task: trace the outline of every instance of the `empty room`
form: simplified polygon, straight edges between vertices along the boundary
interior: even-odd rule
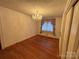
[[[79,0],[0,0],[0,59],[79,59]]]

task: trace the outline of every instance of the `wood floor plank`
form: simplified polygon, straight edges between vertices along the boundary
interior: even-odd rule
[[[0,59],[60,59],[59,55],[58,57],[59,52],[58,54],[59,50],[59,40],[55,38],[52,38],[39,35],[37,35],[33,37],[23,41],[23,42],[18,43],[12,46],[0,51]]]

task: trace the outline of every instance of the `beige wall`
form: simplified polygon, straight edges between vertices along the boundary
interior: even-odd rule
[[[40,34],[41,26],[41,21],[38,21],[38,34]]]
[[[30,19],[32,18],[28,16],[16,11],[6,8],[0,7],[0,18],[1,16],[0,22],[2,25],[2,33],[1,31],[2,35],[2,41],[1,39],[2,44],[2,48],[5,48],[16,43],[26,39],[37,34],[37,24],[34,20]]]
[[[59,38],[61,33],[61,27],[62,17],[56,17],[56,27],[55,34],[56,32],[56,37]]]

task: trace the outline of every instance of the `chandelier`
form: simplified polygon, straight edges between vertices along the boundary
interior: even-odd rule
[[[32,19],[37,20],[42,20],[42,15],[38,13],[38,10],[36,13],[32,15]]]

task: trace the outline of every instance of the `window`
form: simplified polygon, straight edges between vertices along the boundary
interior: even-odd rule
[[[49,32],[53,33],[54,36],[55,34],[55,27],[56,19],[50,18],[52,19],[47,19],[43,18],[43,20],[41,22],[41,29],[40,33],[45,32]]]
[[[42,31],[51,32],[55,31],[54,30],[54,25],[50,22],[44,22],[42,26]]]
[[[42,26],[42,31],[47,31],[47,25],[48,25],[46,21]]]

